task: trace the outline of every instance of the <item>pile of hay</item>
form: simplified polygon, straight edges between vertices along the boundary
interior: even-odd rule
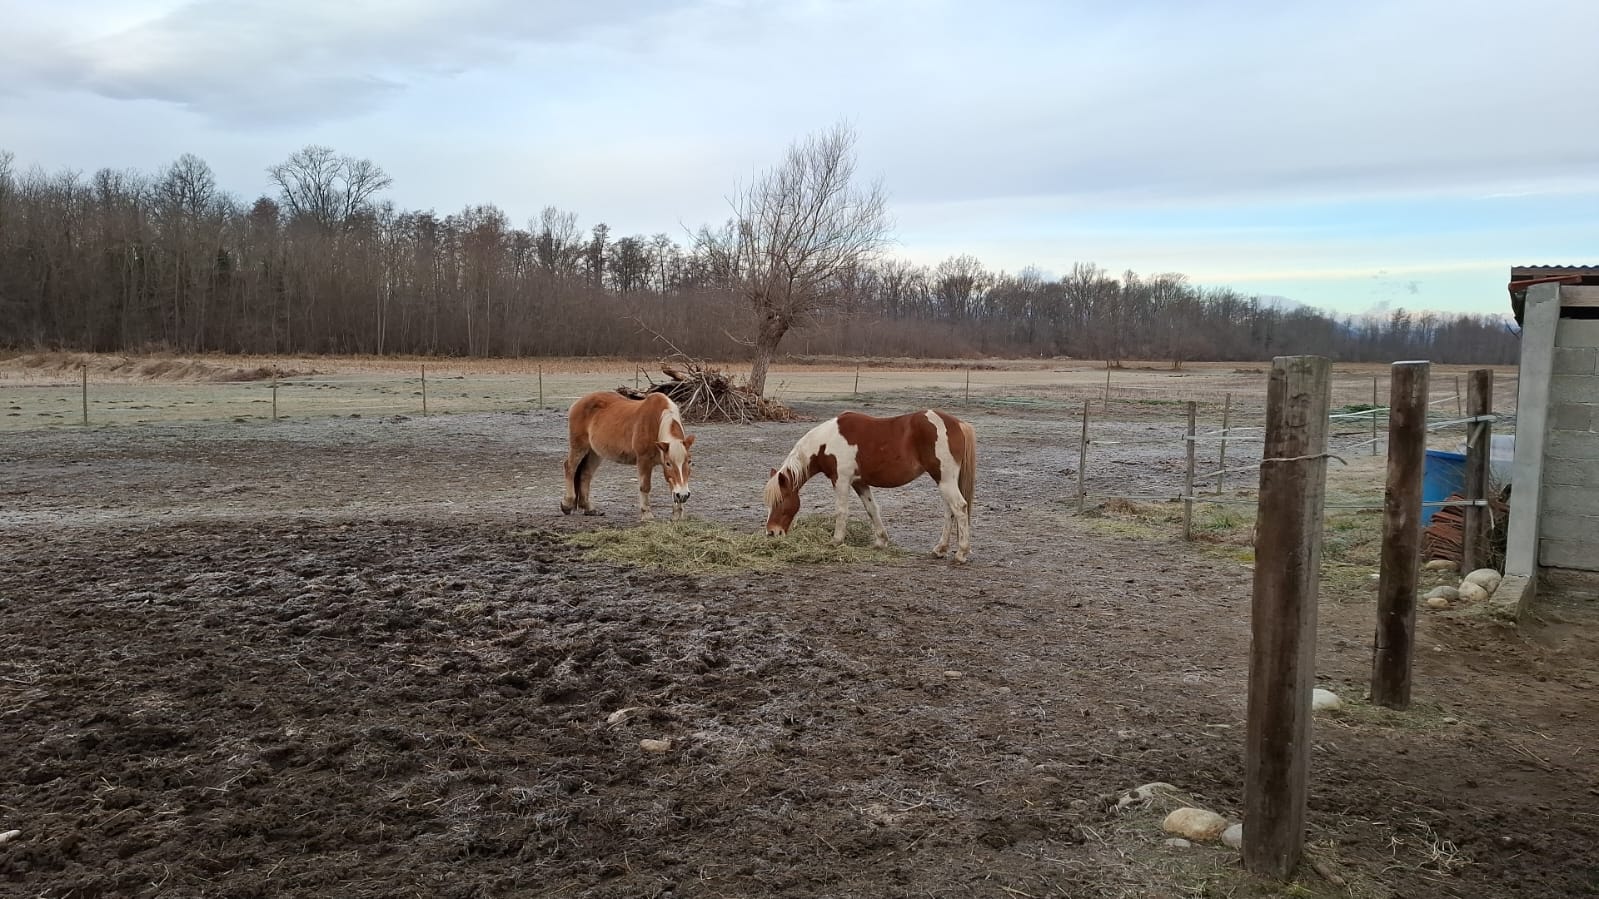
[[[751,423],[761,421],[796,421],[799,417],[792,409],[777,401],[762,396],[718,368],[694,361],[681,363],[662,363],[661,370],[669,380],[658,384],[651,380],[651,386],[642,393],[627,387],[618,388],[619,393],[637,398],[646,393],[663,393],[675,401],[687,422],[724,422]]]
[[[838,547],[831,542],[834,520],[831,515],[813,515],[798,520],[788,536],[772,539],[757,531],[734,531],[722,525],[690,518],[678,523],[654,522],[629,528],[597,530],[566,535],[568,542],[589,548],[588,558],[685,574],[707,574],[728,572],[773,570],[793,565],[855,563],[893,560],[904,556],[904,552],[891,546],[884,549],[873,548],[869,524],[861,520],[850,520],[844,545]]]

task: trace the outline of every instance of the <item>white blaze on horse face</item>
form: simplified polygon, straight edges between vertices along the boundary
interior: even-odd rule
[[[667,447],[662,459],[663,472],[673,493],[674,503],[683,504],[691,497],[688,487],[689,467],[689,448],[686,441],[677,437],[683,430],[679,409],[674,402],[668,400],[668,407],[663,413],[659,422],[658,441]]]

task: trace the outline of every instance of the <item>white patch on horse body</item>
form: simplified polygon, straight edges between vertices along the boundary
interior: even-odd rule
[[[836,475],[839,483],[847,486],[853,483],[856,472],[857,449],[846,441],[840,432],[836,418],[816,426],[797,442],[780,471],[786,471],[798,482],[802,482],[815,473],[810,467],[811,460],[819,454],[825,453],[834,459]]]
[[[948,481],[955,484],[959,484],[960,464],[953,455],[945,422],[934,410],[927,410],[924,414],[935,427],[937,435],[934,450],[940,466],[940,481]]]

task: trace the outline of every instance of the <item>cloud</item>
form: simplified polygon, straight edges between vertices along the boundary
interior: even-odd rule
[[[83,89],[113,99],[166,101],[227,125],[272,125],[337,120],[369,111],[420,79],[447,77],[477,68],[505,65],[530,48],[557,46],[621,28],[641,28],[678,4],[645,0],[589,0],[580,4],[549,0],[462,0],[458,2],[353,0],[335,3],[318,0],[193,0],[110,31],[64,35],[58,22],[36,22],[27,43],[33,45],[12,64],[43,87]],[[66,25],[82,31],[83,22]]]

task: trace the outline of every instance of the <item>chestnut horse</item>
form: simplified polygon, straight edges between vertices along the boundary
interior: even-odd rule
[[[636,464],[638,472],[640,520],[647,521],[653,518],[648,504],[654,466],[659,465],[674,498],[672,520],[681,520],[690,493],[688,483],[692,468],[690,449],[695,437],[685,435],[678,407],[667,395],[653,392],[638,400],[613,392],[600,391],[580,397],[569,409],[569,453],[565,466],[565,494],[560,508],[565,515],[579,508],[586,515],[604,514],[592,508],[589,489],[601,459]]]
[[[902,486],[927,473],[937,484],[948,511],[942,536],[933,553],[942,557],[954,536],[957,543],[955,562],[966,562],[969,553],[971,513],[976,467],[975,433],[971,425],[941,411],[929,410],[888,418],[877,418],[849,411],[812,429],[798,441],[780,468],[773,469],[763,492],[768,509],[767,536],[780,536],[788,532],[799,509],[801,487],[817,473],[825,474],[835,487],[837,516],[832,542],[842,544],[846,531],[850,489],[860,497],[874,530],[874,546],[885,547],[889,539],[870,489],[874,487],[894,488]]]

